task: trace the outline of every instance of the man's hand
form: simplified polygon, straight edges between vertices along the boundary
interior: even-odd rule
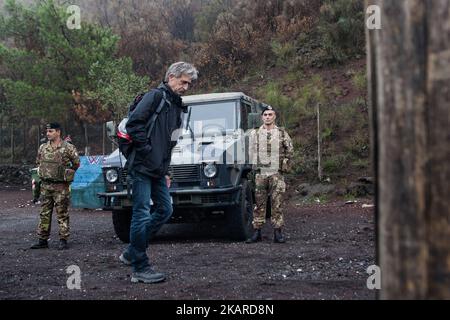
[[[64,180],[67,182],[73,182],[75,173],[75,170],[74,170],[70,168],[66,169],[65,168],[64,176]]]
[[[171,185],[171,178],[170,177],[166,175],[165,177],[166,181],[166,184],[169,189]]]

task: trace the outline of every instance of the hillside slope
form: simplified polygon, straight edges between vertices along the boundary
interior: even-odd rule
[[[295,170],[290,176],[293,185],[325,183],[324,190],[329,197],[342,196],[349,198],[368,195],[374,191],[370,182],[372,174],[370,154],[369,118],[368,114],[365,58],[351,59],[342,65],[304,69],[299,76],[294,74],[286,67],[273,67],[261,72],[256,73],[231,86],[229,91],[242,91],[262,101],[272,104],[279,112],[278,124],[286,127],[294,142],[295,150]],[[320,107],[321,166],[323,171],[322,181],[318,180],[318,165],[317,120],[316,107],[318,103]]]

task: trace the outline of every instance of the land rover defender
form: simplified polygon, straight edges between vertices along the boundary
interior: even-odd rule
[[[188,107],[183,115],[183,124],[176,136],[177,144],[173,150],[170,168],[172,179],[170,190],[174,210],[170,223],[196,222],[212,219],[222,219],[226,224],[226,229],[230,239],[243,240],[250,236],[253,207],[254,189],[251,181],[252,166],[249,162],[247,131],[260,125],[260,112],[266,105],[240,92],[231,92],[184,96],[183,103]],[[129,237],[132,208],[132,195],[131,184],[127,177],[126,160],[117,149],[106,158],[102,167],[106,191],[98,194],[104,201],[103,209],[112,211],[113,225],[118,238],[124,242],[129,242]],[[112,137],[115,133],[113,124],[108,124],[109,133]]]

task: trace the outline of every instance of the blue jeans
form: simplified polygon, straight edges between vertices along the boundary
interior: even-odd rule
[[[126,250],[126,255],[131,258],[132,266],[134,272],[140,272],[150,266],[148,257],[146,251],[149,242],[157,232],[171,217],[173,210],[170,196],[165,177],[159,178],[152,178],[141,174],[137,172],[130,172],[132,184],[133,210],[130,231],[130,244]],[[150,203],[150,197],[153,202],[152,209]]]

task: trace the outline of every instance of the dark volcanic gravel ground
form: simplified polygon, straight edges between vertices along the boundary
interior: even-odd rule
[[[56,251],[58,227],[54,216],[50,248],[46,250],[28,250],[29,246],[36,241],[35,231],[38,221],[39,207],[31,203],[31,192],[26,190],[13,190],[2,187],[0,193],[0,299],[196,299],[375,299],[375,292],[366,288],[367,267],[374,264],[375,254],[375,240],[372,208],[361,208],[364,202],[348,205],[341,201],[324,204],[300,205],[293,202],[288,204],[285,229],[288,241],[285,245],[272,243],[272,229],[267,224],[263,231],[264,238],[262,243],[248,245],[229,241],[219,229],[208,224],[196,225],[168,225],[163,228],[159,237],[149,248],[149,254],[156,269],[165,272],[168,277],[166,282],[152,285],[134,284],[130,282],[131,269],[119,263],[118,256],[125,245],[114,236],[110,212],[90,210],[70,210],[72,234],[69,251]],[[66,285],[69,275],[66,271],[70,265],[77,265],[81,271],[81,290],[69,290]]]

